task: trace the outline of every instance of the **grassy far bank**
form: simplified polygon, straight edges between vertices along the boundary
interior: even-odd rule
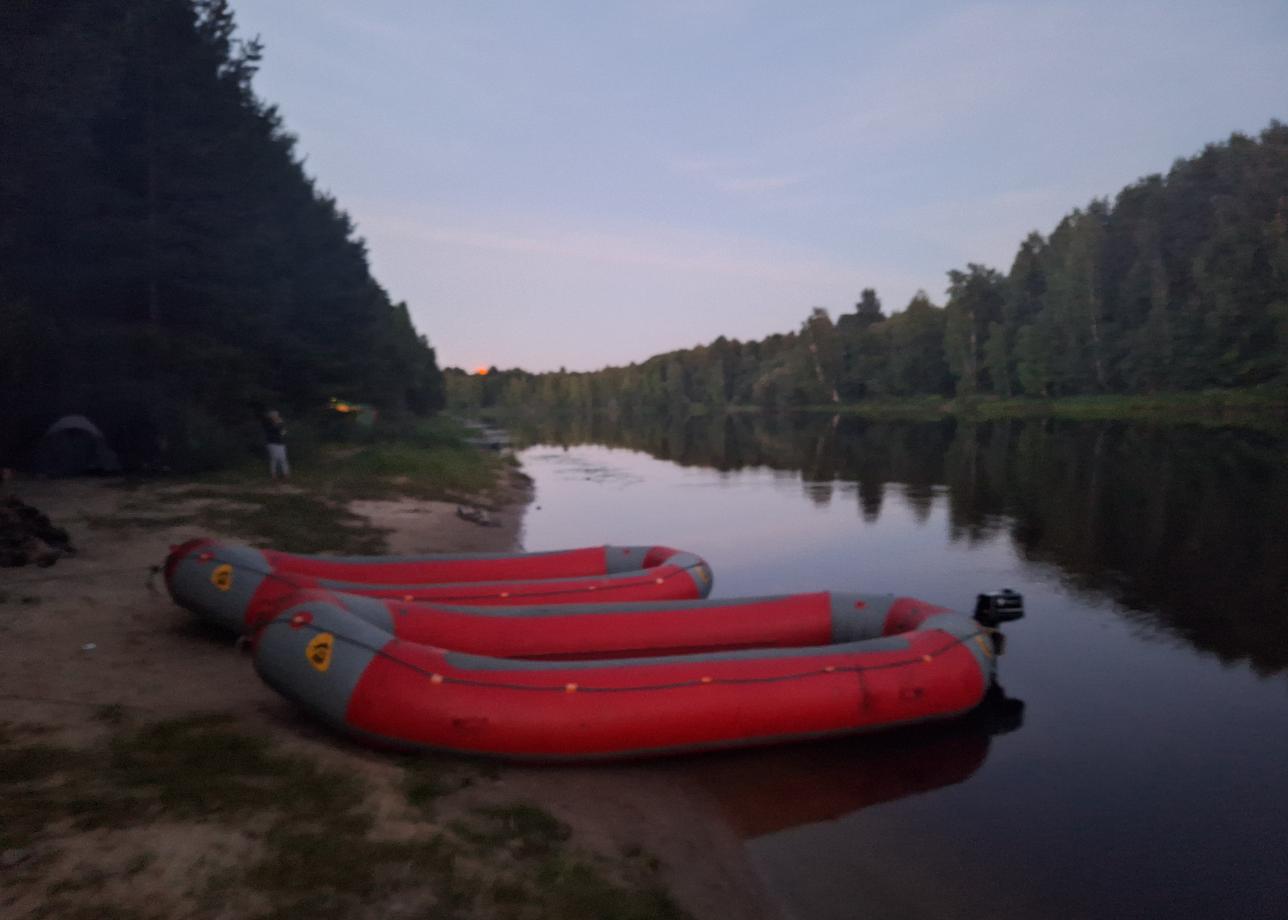
[[[1086,395],[1046,399],[1023,397],[1006,398],[990,397],[958,398],[927,396],[793,407],[794,411],[847,414],[876,419],[932,421],[948,417],[967,419],[996,420],[1015,418],[1059,418],[1077,420],[1126,420],[1164,424],[1215,424],[1283,431],[1288,429],[1288,389],[1266,390],[1213,390],[1145,395]],[[730,406],[728,412],[761,412],[764,408],[753,406]]]
[[[0,723],[0,850],[22,856],[0,875],[0,904],[15,897],[36,903],[31,916],[146,918],[172,915],[336,918],[390,911],[402,916],[592,920],[664,920],[686,916],[659,886],[657,861],[636,848],[614,860],[577,848],[567,825],[534,804],[488,795],[495,778],[485,768],[460,759],[406,758],[385,788],[276,745],[224,715],[201,715],[156,722],[135,722],[123,707],[103,706],[94,716],[104,729],[98,741],[77,747],[51,743],[40,725]],[[205,872],[183,873],[183,847],[172,844],[196,834],[206,840]],[[74,842],[88,832],[102,845],[87,850]],[[187,877],[182,886],[172,884],[175,873]]]
[[[1105,394],[1048,398],[979,396],[959,397],[936,395],[866,399],[856,402],[793,405],[711,404],[691,403],[684,408],[687,415],[709,415],[719,413],[809,412],[843,414],[890,420],[933,421],[949,417],[993,419],[1046,417],[1091,420],[1131,420],[1163,424],[1174,423],[1218,424],[1265,428],[1288,428],[1288,389],[1280,387],[1237,390],[1225,389],[1133,395]],[[470,409],[470,416],[501,421],[516,414],[510,409],[500,408]]]

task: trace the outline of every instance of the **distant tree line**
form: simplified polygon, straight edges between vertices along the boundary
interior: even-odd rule
[[[276,108],[255,96],[251,81],[261,57],[259,42],[238,39],[227,0],[8,0],[0,6],[0,368],[0,461],[18,462],[25,447],[52,419],[65,412],[85,412],[106,428],[119,449],[139,460],[208,466],[255,424],[254,409],[271,405],[296,414],[336,397],[374,403],[387,412],[431,413],[444,402],[443,380],[432,347],[414,328],[404,303],[394,303],[370,274],[365,245],[334,198],[315,187]]]
[[[833,321],[825,309],[815,307],[798,331],[747,343],[720,338],[708,345],[659,355],[638,364],[586,373],[497,371],[484,376],[448,371],[449,402],[459,407],[548,408],[619,413],[666,411],[691,405],[787,407],[927,394],[1053,397],[1088,393],[1145,393],[1288,383],[1288,126],[1275,121],[1256,138],[1238,135],[1175,163],[1167,175],[1151,175],[1123,189],[1113,202],[1097,200],[1066,215],[1048,237],[1033,232],[1020,245],[1008,273],[974,263],[948,273],[947,301],[941,308],[920,291],[903,310],[887,317],[875,290],[864,290],[854,310]]]

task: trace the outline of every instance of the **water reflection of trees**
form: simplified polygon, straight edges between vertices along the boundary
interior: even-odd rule
[[[809,500],[825,504],[844,492],[823,484],[853,482],[859,513],[870,522],[880,515],[888,483],[898,483],[903,498],[924,521],[939,494],[946,492],[951,539],[971,542],[1007,533],[1027,560],[1054,565],[1077,587],[1113,597],[1143,623],[1161,627],[1227,659],[1248,659],[1262,673],[1288,668],[1288,469],[1282,440],[1246,431],[1039,420],[969,423],[874,422],[847,416],[731,414],[677,420],[643,419],[626,424],[579,418],[517,432],[529,441],[566,444],[597,443],[636,449],[679,464],[727,470],[756,467],[799,472]]]

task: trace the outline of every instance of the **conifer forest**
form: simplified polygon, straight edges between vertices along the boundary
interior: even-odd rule
[[[443,383],[433,350],[412,325],[406,304],[394,301],[372,276],[364,243],[340,204],[309,175],[279,112],[251,90],[262,49],[256,40],[239,38],[227,0],[13,0],[0,5],[0,342],[0,452],[16,465],[20,449],[61,413],[86,413],[101,425],[129,462],[209,466],[238,451],[265,407],[297,415],[334,398],[372,402],[388,413],[428,414],[443,403]]]

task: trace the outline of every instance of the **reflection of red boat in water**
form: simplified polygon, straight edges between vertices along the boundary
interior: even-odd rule
[[[970,779],[986,760],[994,736],[1018,729],[1023,721],[1024,704],[994,685],[977,710],[960,719],[887,733],[793,746],[727,753],[687,763],[681,768],[717,801],[735,832],[742,838],[755,838],[799,826],[837,819],[862,809],[952,786]]]

